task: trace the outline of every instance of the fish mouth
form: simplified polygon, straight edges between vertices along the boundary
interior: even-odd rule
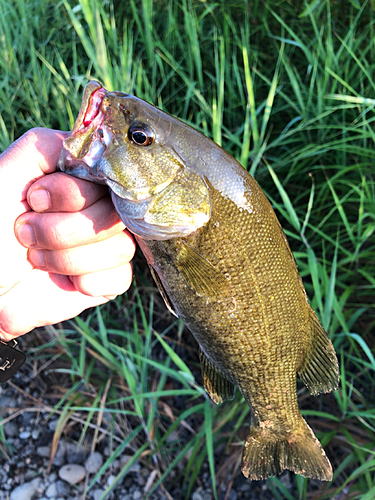
[[[97,123],[102,121],[103,115],[101,108],[102,102],[107,91],[98,81],[90,81],[86,86],[84,92],[80,111],[72,131],[72,135],[79,133],[87,132],[91,130],[94,120],[96,125]]]
[[[98,81],[90,81],[86,86],[84,92],[80,110],[70,136],[64,140],[63,146],[66,152],[64,156],[64,171],[70,170],[70,166],[77,168],[77,160],[83,169],[85,164],[88,167],[93,167],[109,145],[112,139],[112,134],[107,127],[103,126],[104,113],[102,105],[104,97],[108,92]]]

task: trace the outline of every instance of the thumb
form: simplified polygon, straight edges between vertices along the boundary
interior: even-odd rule
[[[16,141],[0,155],[0,186],[7,186],[5,191],[2,195],[2,200],[6,205],[11,206],[26,199],[27,190],[35,180],[45,174],[51,173],[55,171],[62,146],[62,142],[70,133],[42,128],[35,128],[28,131]]]

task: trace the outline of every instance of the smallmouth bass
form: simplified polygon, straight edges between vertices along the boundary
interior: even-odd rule
[[[237,161],[216,144],[189,126],[140,99],[121,92],[110,92],[93,80],[85,88],[81,109],[70,137],[65,140],[59,162],[60,170],[81,178],[108,185],[117,213],[135,237],[148,262],[151,272],[169,310],[182,319],[199,343],[204,387],[215,403],[233,399],[236,385],[252,410],[252,419],[243,454],[242,473],[253,480],[263,479],[287,469],[311,478],[332,480],[332,467],[319,442],[299,411],[296,390],[297,373],[313,396],[336,389],[339,382],[338,364],[333,346],[310,305],[285,235],[269,202],[256,182]]]

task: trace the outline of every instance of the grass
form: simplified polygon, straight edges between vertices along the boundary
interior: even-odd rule
[[[63,0],[59,2],[23,0],[0,1],[0,147],[4,149],[28,128],[36,126],[71,129],[77,114],[84,84],[93,77],[109,88],[134,93],[191,124],[223,146],[253,174],[272,201],[292,247],[310,299],[337,350],[341,368],[341,387],[333,394],[313,399],[300,387],[300,406],[328,453],[335,471],[332,483],[322,484],[292,475],[288,488],[278,477],[267,480],[267,487],[275,498],[368,499],[375,497],[375,416],[374,393],[375,230],[374,127],[375,87],[374,4],[360,0],[347,2],[319,0],[309,2],[265,1],[133,1]],[[117,457],[126,452],[131,457],[107,491],[113,490],[137,459],[155,475],[148,494],[161,487],[168,498],[179,484],[187,500],[199,484],[202,467],[209,473],[214,498],[224,498],[239,473],[239,461],[249,419],[248,407],[237,394],[235,402],[213,407],[200,385],[199,368],[194,343],[182,324],[167,313],[140,259],[135,273],[137,285],[116,301],[76,319],[69,329],[50,328],[39,334],[45,344],[30,346],[31,359],[40,366],[58,354],[62,366],[53,372],[61,397],[53,411],[60,416],[54,439],[56,444],[70,421],[79,422],[78,441],[93,433],[93,448],[105,433],[111,437],[112,452],[98,473],[85,487],[88,493],[98,477],[107,474]]]

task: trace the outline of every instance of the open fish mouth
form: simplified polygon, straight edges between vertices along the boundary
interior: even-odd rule
[[[108,92],[98,81],[90,81],[85,88],[81,107],[77,118],[69,138],[65,139],[64,144],[65,153],[64,158],[60,158],[59,167],[64,171],[70,170],[70,167],[76,169],[79,163],[82,168],[94,166],[105,151],[112,139],[112,134],[108,128],[103,125],[104,116],[103,105],[103,99]]]
[[[103,113],[101,107],[104,97],[107,91],[99,82],[94,81],[90,81],[85,88],[80,111],[72,131],[72,135],[85,132],[90,131],[93,125],[98,127],[101,123],[103,118]]]

